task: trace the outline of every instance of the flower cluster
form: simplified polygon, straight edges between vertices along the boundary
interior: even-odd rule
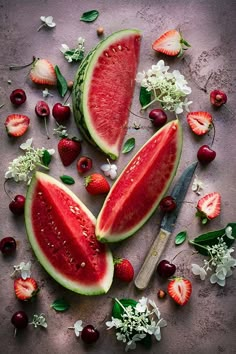
[[[198,175],[196,175],[193,182],[192,187],[192,191],[194,192],[198,195],[200,195],[202,190],[203,190],[204,186],[203,182],[196,176]]]
[[[33,319],[31,323],[28,323],[34,326],[34,328],[38,328],[36,327],[40,326],[44,328],[47,328],[47,324],[45,316],[43,313],[39,314],[40,315],[35,314],[33,315]]]
[[[136,81],[140,83],[142,87],[146,88],[147,91],[152,93],[153,100],[142,108],[145,109],[155,102],[160,102],[163,109],[168,111],[175,112],[176,115],[182,113],[184,109],[188,111],[188,107],[192,102],[187,100],[186,96],[191,93],[191,88],[187,86],[187,82],[182,74],[178,70],[174,70],[172,73],[168,71],[170,66],[165,66],[164,60],[159,60],[156,65],[152,65],[151,69],[142,72],[137,74]]]
[[[39,149],[39,148],[35,149],[35,148],[31,146],[33,139],[31,138],[24,143],[20,145],[20,148],[25,151],[25,155],[22,155],[15,159],[9,164],[7,172],[5,174],[5,178],[8,179],[13,178],[16,182],[23,181],[29,184],[32,178],[32,174],[36,169],[38,167],[42,167],[48,170],[48,168],[43,162],[43,157],[46,151],[51,155],[53,155],[55,151],[54,149],[47,150],[44,148]]]
[[[64,44],[61,45],[61,49],[60,50],[64,55],[64,56],[68,62],[72,62],[73,61],[77,62],[82,60],[84,57],[84,52],[85,48],[84,47],[85,39],[84,39],[81,37],[79,37],[77,41],[77,47],[72,49],[69,48],[68,45]]]
[[[21,262],[19,265],[14,266],[14,271],[11,275],[11,277],[14,277],[19,274],[21,278],[25,280],[31,276],[31,263],[30,261],[26,263],[25,262]]]
[[[135,307],[133,306],[129,306],[125,307],[117,298],[115,300],[123,310],[119,318],[112,317],[111,321],[106,322],[108,329],[115,327],[116,329],[116,336],[117,340],[126,343],[125,351],[131,350],[136,348],[136,343],[142,340],[148,335],[154,335],[157,341],[161,341],[161,327],[165,327],[167,324],[165,320],[161,318],[160,312],[154,301],[151,300],[144,297],[142,297],[137,303]],[[151,309],[147,306],[150,305]]]
[[[109,177],[113,180],[116,179],[117,175],[117,166],[115,164],[111,164],[108,159],[108,163],[107,164],[103,164],[100,168],[104,173],[105,176]]]
[[[227,248],[227,245],[223,238],[224,235],[218,238],[218,244],[211,246],[207,246],[206,248],[211,259],[207,260],[205,258],[203,268],[197,264],[192,264],[192,271],[194,275],[199,275],[201,280],[205,280],[208,271],[212,271],[214,267],[214,273],[211,274],[210,281],[213,285],[216,283],[221,286],[225,286],[226,282],[226,278],[232,275],[232,268],[236,266],[236,259],[231,256],[231,253],[234,252],[234,248]],[[232,239],[232,230],[231,226],[228,226],[225,231],[225,234],[227,237]]]

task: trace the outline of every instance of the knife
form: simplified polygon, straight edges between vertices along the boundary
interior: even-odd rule
[[[175,200],[177,205],[175,209],[170,213],[166,213],[161,221],[160,230],[150,249],[140,270],[136,277],[135,281],[135,285],[138,289],[142,290],[146,288],[154,272],[156,266],[164,249],[169,238],[174,228],[176,221],[178,215],[185,197],[193,175],[196,168],[198,162],[194,162],[194,163],[187,167],[182,174],[172,190],[171,195]]]

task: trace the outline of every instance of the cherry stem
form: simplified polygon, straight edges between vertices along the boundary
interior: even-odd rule
[[[11,65],[9,68],[9,70],[18,70],[24,68],[25,68],[31,65],[37,60],[35,56],[33,56],[32,61],[31,63],[20,66]]]
[[[14,200],[9,194],[6,189],[6,184],[8,180],[7,178],[4,182],[4,190],[7,195],[9,198],[10,199],[12,200],[10,201],[14,201]]]
[[[235,113],[229,109],[226,105],[223,105],[223,106],[231,115],[235,115]]]
[[[212,148],[215,138],[215,133],[216,131],[214,123],[212,121],[213,131],[213,138],[212,139],[211,146]]]
[[[189,249],[185,249],[183,250],[182,250],[176,254],[172,260],[171,259],[171,264],[173,262],[178,255],[185,251],[189,251]]]
[[[51,139],[50,138],[48,131],[47,124],[47,117],[44,117],[44,123],[47,137],[47,139]]]

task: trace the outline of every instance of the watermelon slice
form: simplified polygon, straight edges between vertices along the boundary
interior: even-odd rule
[[[182,146],[182,130],[179,121],[175,120],[167,124],[153,135],[145,145],[135,155],[114,184],[106,198],[98,217],[95,232],[98,239],[102,242],[118,242],[134,234],[149,218],[156,208],[166,192],[176,172],[181,154]]]
[[[132,99],[140,49],[140,33],[138,30],[128,29],[114,33],[98,44],[96,48],[92,50],[82,62],[74,80],[73,97],[73,110],[76,123],[81,131],[88,140],[95,145],[112,159],[117,159],[127,130],[129,111]]]
[[[107,292],[111,286],[113,275],[113,259],[111,253],[107,247],[96,240],[95,231],[95,225],[96,219],[81,201],[64,185],[53,178],[41,172],[37,172],[32,180],[27,193],[25,208],[25,221],[28,238],[37,258],[41,264],[54,279],[63,286],[77,293],[89,295],[95,295]]]

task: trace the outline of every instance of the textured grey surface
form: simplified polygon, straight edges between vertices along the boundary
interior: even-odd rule
[[[16,256],[8,258],[0,257],[1,275],[0,291],[1,307],[0,352],[5,354],[34,352],[39,353],[123,353],[123,345],[116,341],[114,333],[105,329],[105,322],[109,317],[113,297],[129,297],[137,299],[144,295],[156,300],[163,316],[168,322],[168,326],[162,330],[162,339],[160,343],[154,343],[149,353],[175,354],[222,353],[232,354],[236,352],[235,328],[236,315],[235,304],[236,285],[236,272],[228,279],[226,288],[211,285],[208,280],[203,282],[193,277],[189,268],[192,262],[201,260],[201,256],[191,257],[191,251],[187,243],[177,249],[171,239],[162,257],[170,259],[181,250],[186,250],[176,258],[177,274],[187,276],[193,282],[193,293],[190,301],[185,307],[179,308],[169,299],[158,301],[156,293],[159,288],[166,289],[167,283],[155,277],[144,292],[137,291],[132,283],[127,286],[115,280],[107,296],[87,297],[74,294],[61,287],[50,278],[37,262],[28,243],[22,218],[15,218],[8,209],[9,201],[3,191],[4,173],[10,161],[19,154],[18,146],[27,138],[34,137],[34,146],[56,148],[57,140],[54,136],[48,141],[45,136],[43,124],[35,117],[34,106],[42,97],[41,89],[32,84],[27,77],[27,69],[15,72],[8,71],[8,64],[22,64],[30,61],[33,55],[48,59],[59,66],[67,79],[73,79],[77,66],[66,62],[59,50],[61,44],[66,43],[72,47],[80,35],[86,39],[86,52],[99,42],[95,29],[100,25],[104,27],[106,35],[123,28],[139,28],[143,35],[139,71],[146,69],[163,57],[173,69],[179,69],[186,77],[192,89],[192,110],[206,110],[213,114],[216,130],[214,148],[217,153],[217,159],[205,168],[198,167],[197,174],[206,185],[204,192],[218,191],[222,197],[222,211],[220,216],[203,228],[194,215],[198,197],[190,189],[173,234],[185,229],[191,239],[206,230],[211,230],[223,227],[229,222],[235,221],[236,199],[235,174],[236,159],[235,134],[235,113],[236,1],[205,1],[123,1],[119,0],[85,1],[68,0],[64,1],[0,0],[0,102],[6,105],[0,110],[1,122],[0,136],[1,146],[1,196],[0,215],[1,237],[14,236],[18,243]],[[137,273],[159,228],[159,212],[157,211],[144,227],[133,237],[114,247],[114,253],[130,259]],[[41,290],[35,302],[22,304],[15,299],[11,274],[13,265],[32,260],[33,277],[38,280]],[[16,110],[31,117],[32,124],[26,135],[16,140],[8,138],[4,128],[5,117],[15,111],[8,99],[10,92],[17,87],[25,89],[28,98],[26,104]],[[150,45],[162,32],[177,27],[192,45],[183,59],[169,58],[155,54]],[[104,198],[91,198],[85,191],[82,178],[77,175],[75,163],[64,169],[57,154],[49,173],[56,178],[63,174],[72,175],[77,181],[71,188],[91,210],[96,216],[101,208]],[[120,157],[117,163],[119,172],[154,131],[149,121],[131,116],[127,137],[135,136],[137,148],[129,154]],[[190,131],[184,114],[181,118],[184,132],[184,146],[177,177],[189,163],[195,160],[198,147],[211,142],[212,134],[197,139]],[[35,329],[31,326],[14,337],[10,319],[13,313],[22,308],[30,315],[41,312],[45,313],[48,323],[48,330]],[[91,323],[97,326],[100,332],[100,339],[94,346],[85,347],[68,328],[78,319],[82,319],[85,324]],[[209,102],[209,92],[217,87],[228,93],[228,106],[214,111]],[[94,165],[93,171],[98,171],[100,165],[107,160],[84,141],[83,154],[93,157]],[[69,312],[55,313],[49,306],[56,298],[64,295],[71,305]],[[41,15],[53,15],[57,25],[54,29],[37,31]],[[101,13],[96,22],[89,24],[78,21],[82,12],[96,8]],[[13,195],[18,193],[25,194],[24,186],[9,183],[7,187]],[[139,112],[137,85],[131,111]],[[50,106],[61,100],[54,90],[54,96],[47,99]],[[78,134],[72,118],[68,126],[71,133]],[[198,86],[203,86],[211,73],[206,95]],[[132,128],[134,121],[142,125],[142,129],[136,130]],[[55,124],[52,118],[48,124],[51,133]],[[147,352],[141,347],[137,347],[136,353]],[[10,78],[12,85],[6,83]]]

